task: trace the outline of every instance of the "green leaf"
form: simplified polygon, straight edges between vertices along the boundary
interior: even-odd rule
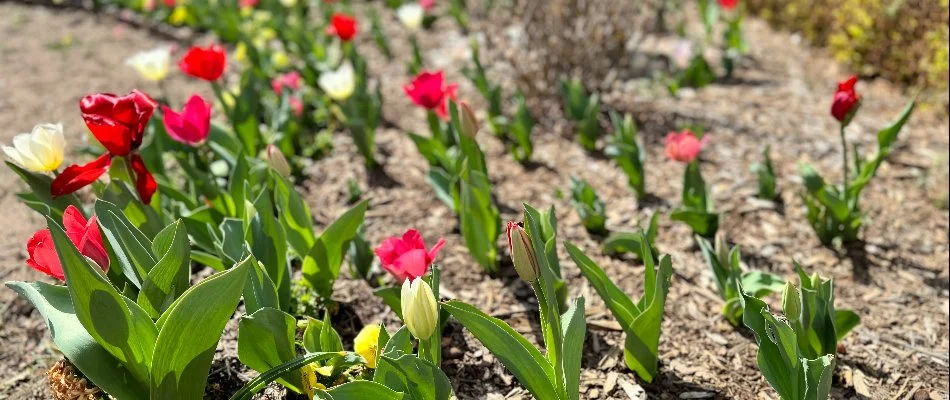
[[[860,324],[861,318],[853,310],[835,310],[834,321],[837,341],[842,340],[853,328]]]
[[[296,321],[294,317],[280,310],[268,307],[259,309],[251,315],[247,315],[242,318],[239,325],[238,340],[238,357],[242,363],[259,372],[265,372],[295,358],[296,354],[294,343],[296,327]],[[305,393],[304,379],[299,370],[293,370],[283,375],[277,380],[283,385],[298,393]]]
[[[779,292],[783,290],[785,282],[781,277],[771,273],[760,271],[750,271],[743,274],[741,280],[742,287],[754,296],[759,297],[763,297],[773,293]]]
[[[244,297],[246,312],[251,313],[266,307],[280,309],[277,288],[264,268],[252,255],[250,261],[254,267],[249,276],[244,289]]]
[[[124,213],[115,205],[99,198],[95,206],[97,219],[102,229],[102,234],[108,242],[126,278],[138,288],[142,287],[142,278],[147,276],[157,261],[151,250],[151,242],[146,235],[137,228],[126,218]]]
[[[322,352],[321,335],[323,328],[323,322],[317,319],[311,317],[307,317],[307,325],[304,332],[302,345],[306,351],[311,353]]]
[[[338,333],[332,326],[329,315],[329,312],[325,312],[321,327],[320,336],[320,346],[322,351],[339,352],[343,351],[343,346],[342,341]]]
[[[276,173],[271,172],[271,179],[273,183],[275,197],[281,223],[287,236],[287,240],[291,247],[298,256],[305,257],[311,249],[316,239],[314,233],[310,210],[301,196],[287,180]]]
[[[578,248],[570,242],[565,242],[564,245],[570,256],[594,289],[603,300],[622,328],[626,331],[631,328],[635,320],[640,314],[640,310],[631,300],[605,273],[599,266]]]
[[[719,217],[718,213],[711,213],[703,211],[690,209],[677,209],[669,216],[673,220],[683,222],[690,226],[694,233],[703,237],[709,238],[714,236],[718,229]]]
[[[6,282],[7,286],[31,302],[37,310],[44,318],[56,347],[86,377],[94,384],[109,394],[117,398],[139,400],[146,400],[147,387],[144,382],[140,382],[91,336],[82,325],[77,317],[70,298],[69,290],[64,286],[56,286],[41,282]]]
[[[530,342],[504,322],[492,317],[469,305],[458,301],[443,302],[442,307],[454,317],[497,357],[501,362],[536,399],[558,399],[558,391],[551,379],[554,374],[551,364]]]
[[[628,367],[635,371],[639,377],[649,383],[653,380],[657,373],[658,347],[666,299],[672,274],[671,258],[667,255],[660,260],[659,268],[655,277],[655,283],[647,283],[648,290],[645,291],[644,298],[640,301],[643,305],[641,314],[636,317],[631,327],[626,333],[624,349],[624,358]],[[646,269],[652,272],[653,266],[651,261],[647,261]],[[651,285],[655,290],[649,290]],[[653,259],[651,255],[647,260]]]
[[[322,353],[308,353],[291,360],[271,369],[248,382],[239,390],[232,395],[230,400],[250,400],[254,394],[261,390],[269,384],[288,372],[295,370],[312,363],[331,359],[341,357],[341,353],[337,352],[324,352]],[[344,353],[344,363],[356,362],[358,360],[363,360],[360,356],[354,353]]]
[[[275,215],[275,208],[272,203],[270,190],[264,190],[254,202],[254,207],[257,211],[250,221],[251,247],[252,254],[262,263],[266,272],[276,289],[279,304],[277,308],[285,310],[290,307],[291,287],[291,270],[287,257],[288,247],[287,236],[279,220]]]
[[[620,254],[630,252],[634,253],[637,257],[642,259],[642,255],[640,251],[643,238],[642,234],[631,232],[613,232],[602,243],[602,248],[605,254]]]
[[[190,269],[190,248],[187,234],[184,224],[179,220],[158,233],[152,243],[151,247],[154,254],[161,254],[160,259],[149,272],[136,301],[153,319],[157,319],[165,309],[166,305],[170,304],[189,287]]]
[[[563,326],[564,348],[561,354],[564,360],[565,388],[570,400],[579,400],[580,369],[583,356],[583,348],[586,332],[586,327],[584,298],[580,296],[561,317],[562,321],[566,321]]]
[[[385,400],[401,400],[405,398],[404,394],[372,381],[352,381],[334,387],[326,391],[318,392],[315,396],[332,400],[362,399]]]
[[[219,253],[227,259],[230,263],[235,264],[246,257],[248,254],[247,242],[245,236],[244,224],[243,220],[234,218],[225,218],[220,225],[221,239],[219,245]]]
[[[212,275],[184,292],[158,320],[159,333],[154,345],[155,350],[150,372],[151,380],[150,391],[152,399],[199,399],[203,397],[209,370],[218,342],[225,327],[237,307],[248,276],[253,266],[249,257],[229,270]]]
[[[65,209],[70,205],[75,206],[82,211],[82,205],[75,193],[59,197],[54,200],[50,192],[53,179],[45,174],[41,174],[28,171],[22,168],[18,165],[9,161],[5,161],[6,165],[18,175],[29,186],[32,200],[46,205],[50,209],[39,212],[44,215],[52,217],[56,220],[62,220]],[[34,209],[39,211],[39,208],[33,207]]]
[[[399,354],[412,354],[413,347],[411,335],[407,327],[404,325],[395,332],[387,342],[381,353],[387,355],[395,357]]]
[[[401,291],[399,287],[381,287],[374,290],[374,295],[381,298],[386,305],[402,320],[401,299]]]
[[[148,367],[151,361],[153,347],[158,332],[149,315],[133,301],[123,296],[115,289],[97,266],[90,265],[68,238],[62,228],[48,216],[48,227],[50,231],[65,274],[67,284],[77,317],[88,333],[106,350],[122,363],[139,382],[148,382]]]
[[[406,393],[408,398],[418,400],[448,400],[452,391],[451,383],[443,371],[438,367],[410,353],[393,356],[384,354],[377,360],[377,367],[374,373],[373,381],[383,385],[395,391]]]
[[[147,237],[151,238],[164,228],[166,225],[153,207],[142,203],[137,192],[130,188],[128,184],[120,181],[112,181],[99,196],[99,198],[113,204],[117,209],[121,210],[123,215],[127,218],[130,223],[141,231]]]
[[[339,274],[341,265],[349,243],[356,234],[359,227],[363,222],[365,212],[368,206],[368,200],[364,200],[347,211],[331,224],[316,240],[304,259],[302,270],[305,279],[323,298],[329,298],[332,294],[332,286]]]
[[[495,243],[500,233],[500,218],[498,210],[491,197],[491,185],[487,176],[474,168],[469,169],[467,161],[463,166],[460,182],[460,222],[463,239],[471,255],[489,274],[497,271],[497,250]]]

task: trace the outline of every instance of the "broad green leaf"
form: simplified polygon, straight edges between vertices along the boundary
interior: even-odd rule
[[[322,399],[335,400],[362,399],[385,400],[401,400],[406,398],[403,394],[385,386],[372,381],[351,381],[324,391],[318,391],[314,396]]]
[[[861,318],[853,310],[835,310],[834,320],[836,335],[838,341],[842,340],[850,331],[860,323]]]
[[[356,234],[359,227],[363,222],[365,212],[369,201],[364,200],[343,214],[328,227],[314,243],[304,259],[302,270],[305,279],[323,298],[329,298],[332,293],[332,286],[339,274],[341,265],[349,243]]]
[[[441,305],[497,357],[500,361],[536,399],[559,399],[557,387],[549,377],[553,376],[554,372],[551,365],[541,352],[505,322],[487,315],[474,307],[458,301],[448,301]]]
[[[311,317],[307,317],[307,325],[304,332],[302,345],[307,352],[314,353],[323,351],[321,343],[321,335],[323,328],[323,321]]]
[[[671,258],[667,255],[660,260],[654,283],[646,284],[653,287],[654,291],[645,291],[644,299],[640,301],[643,305],[642,312],[635,319],[630,329],[626,330],[626,335],[624,349],[624,357],[626,364],[648,383],[653,381],[657,371],[658,353],[658,347],[666,298],[669,289],[672,272]],[[648,261],[645,269],[652,271],[653,267],[652,262]],[[650,260],[653,256],[648,256],[646,260]]]
[[[804,360],[803,370],[805,381],[805,388],[804,399],[809,400],[825,400],[829,398],[832,384],[835,366],[835,356],[831,355],[828,355],[812,360]]]
[[[473,167],[467,160],[463,165],[463,169],[460,181],[460,226],[464,242],[473,258],[489,273],[497,272],[497,248],[495,243],[500,233],[500,219],[498,210],[493,202],[491,194],[491,185],[487,176]]]
[[[209,370],[218,342],[225,327],[237,307],[248,276],[253,267],[249,258],[229,270],[210,276],[184,292],[158,320],[159,333],[154,345],[155,350],[150,372],[151,380],[150,391],[152,399],[199,399],[203,397]]]
[[[600,296],[623,329],[626,331],[631,329],[635,319],[640,315],[640,310],[623,291],[619,288],[614,283],[595,262],[588,257],[578,248],[570,242],[565,242],[564,244],[570,256],[591,285]]]
[[[102,234],[108,242],[125,276],[138,288],[142,288],[142,282],[157,261],[151,250],[151,240],[128,220],[123,212],[115,205],[104,200],[100,199],[95,204],[97,219],[102,229]]]
[[[148,371],[158,330],[147,313],[133,301],[123,296],[114,288],[98,266],[91,265],[79,252],[56,222],[47,217],[48,225],[65,274],[67,284],[77,317],[88,333],[107,351],[122,363],[139,382],[148,382]]]
[[[634,253],[637,257],[642,259],[642,255],[640,253],[642,236],[640,233],[628,232],[613,232],[602,243],[602,248],[605,254],[620,254],[628,252]]]
[[[320,353],[307,353],[262,373],[257,377],[248,382],[239,390],[232,395],[230,400],[250,400],[254,394],[261,390],[269,384],[288,372],[298,369],[306,365],[316,362],[342,357],[345,358],[343,362],[347,364],[363,360],[358,354],[352,353],[326,352]]]
[[[93,383],[107,393],[117,398],[139,400],[146,400],[147,387],[145,383],[139,381],[91,336],[81,324],[75,313],[68,289],[64,286],[58,286],[40,282],[7,282],[6,285],[31,302],[37,310],[44,318],[57,349]]]
[[[273,183],[276,204],[279,211],[280,221],[287,236],[287,240],[290,246],[299,257],[305,257],[314,245],[315,239],[310,210],[303,199],[290,182],[276,173],[271,173],[271,179]]]
[[[748,271],[743,274],[741,278],[742,287],[748,292],[757,297],[763,297],[773,293],[782,292],[785,282],[782,278],[774,274],[762,271]]]
[[[580,297],[571,305],[561,318],[564,322],[563,326],[564,348],[560,356],[564,358],[565,389],[570,400],[579,400],[579,395],[580,371],[583,354],[583,348],[586,332],[586,327],[584,298]]]
[[[234,218],[225,218],[219,227],[221,238],[218,250],[222,256],[226,257],[230,264],[235,264],[245,258],[248,252],[243,220]]]
[[[146,237],[151,238],[164,228],[169,221],[163,221],[155,209],[148,205],[142,203],[137,192],[124,182],[118,181],[112,181],[99,196],[99,198],[113,204],[117,209],[121,210],[123,215],[130,223],[141,231]],[[158,196],[154,200],[159,201]]]
[[[398,356],[398,354],[412,354],[413,347],[411,335],[406,326],[404,325],[393,334],[387,342],[385,348],[383,348],[382,353],[393,357]]]
[[[564,378],[563,358],[560,354],[563,349],[563,333],[560,316],[561,312],[558,303],[558,296],[553,286],[558,280],[548,260],[546,252],[546,246],[542,241],[541,235],[535,232],[542,232],[541,223],[536,217],[539,213],[528,204],[523,204],[524,214],[524,222],[535,252],[535,256],[540,266],[540,279],[533,282],[532,286],[538,296],[542,325],[542,332],[544,336],[544,345],[546,352],[546,358],[553,368],[553,376],[548,377],[558,391],[558,396],[562,398],[566,397]]]
[[[322,351],[339,352],[343,351],[343,346],[342,341],[338,333],[332,326],[329,315],[329,312],[325,312],[320,333],[320,346]]]
[[[82,205],[75,193],[59,197],[54,200],[50,192],[53,179],[47,175],[31,172],[24,169],[18,165],[9,161],[5,161],[6,165],[18,175],[30,188],[33,200],[49,207],[47,211],[40,211],[41,214],[52,217],[56,220],[62,220],[65,209],[70,205],[75,206],[82,211]],[[39,208],[33,207],[38,212]]]
[[[287,258],[288,247],[286,234],[279,220],[275,215],[275,209],[272,203],[270,191],[265,189],[254,202],[254,207],[257,211],[250,222],[250,232],[252,236],[251,249],[256,258],[263,264],[266,271],[276,288],[279,304],[279,309],[285,309],[290,306],[291,276],[290,265]]]
[[[187,234],[184,223],[177,221],[157,234],[151,245],[152,253],[161,255],[160,259],[149,272],[136,301],[153,319],[157,319],[164,310],[165,306],[172,303],[175,299],[189,287],[190,269],[190,248]]]
[[[373,381],[383,385],[395,391],[406,393],[408,399],[421,400],[448,400],[451,394],[452,388],[451,383],[443,371],[438,367],[410,353],[396,356],[384,355],[377,360],[377,367],[374,373]]]
[[[681,209],[673,210],[670,219],[686,223],[692,230],[695,234],[709,238],[714,236],[718,229],[719,219],[720,214],[691,209]]]
[[[259,262],[251,255],[250,259],[254,267],[250,273],[244,289],[244,297],[246,312],[251,313],[266,307],[280,309],[277,289],[270,277]]]
[[[296,328],[296,321],[293,316],[277,309],[266,307],[242,318],[239,325],[238,340],[238,357],[242,363],[259,372],[265,372],[295,358],[296,354],[294,341]],[[305,393],[304,379],[299,370],[294,370],[283,375],[278,381],[283,385],[298,393]]]

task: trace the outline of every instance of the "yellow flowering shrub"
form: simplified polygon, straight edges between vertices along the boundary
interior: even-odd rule
[[[947,104],[947,96],[950,61],[950,31],[948,17],[950,10],[950,0],[748,0],[749,9],[775,26],[798,32],[810,43],[827,47],[836,59],[847,64],[862,75],[876,75],[924,91],[928,101]]]

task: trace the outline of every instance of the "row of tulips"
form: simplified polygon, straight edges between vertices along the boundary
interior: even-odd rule
[[[557,254],[557,222],[552,209],[542,212],[525,204],[523,224],[507,224],[508,246],[517,274],[532,285],[538,299],[544,348],[534,346],[504,322],[457,300],[443,300],[439,293],[440,267],[435,264],[444,240],[427,249],[420,233],[412,229],[369,250],[360,230],[369,202],[359,202],[317,234],[307,205],[292,183],[316,142],[311,130],[346,129],[352,136],[368,167],[376,167],[373,135],[380,118],[381,96],[371,89],[366,63],[356,50],[357,22],[331,5],[320,8],[326,29],[313,29],[309,3],[223,5],[213,8],[221,23],[211,23],[211,3],[174,4],[190,11],[196,25],[213,29],[222,39],[236,43],[237,88],[227,88],[228,58],[222,46],[191,47],[177,65],[184,74],[210,83],[227,127],[210,121],[215,105],[194,94],[177,113],[166,93],[157,100],[137,90],[125,96],[94,94],[80,100],[82,119],[103,150],[96,160],[59,169],[65,158],[63,126],[42,123],[4,148],[14,169],[30,189],[18,197],[46,218],[48,227],[28,239],[29,266],[65,282],[65,286],[20,282],[7,284],[34,304],[48,322],[56,344],[81,374],[103,391],[117,398],[202,398],[213,353],[226,323],[244,301],[237,342],[240,361],[261,374],[232,396],[247,399],[271,381],[314,398],[450,398],[453,386],[441,369],[441,330],[451,316],[483,343],[535,398],[579,399],[580,362],[586,331],[583,297],[570,301]],[[784,399],[827,398],[837,343],[859,321],[854,313],[834,309],[832,282],[800,272],[799,288],[768,274],[742,271],[738,251],[700,241],[726,302],[725,317],[735,325],[740,320],[756,333],[763,373]],[[439,72],[424,71],[421,57],[414,57],[418,75],[403,88],[409,100],[428,111],[430,136],[409,134],[430,166],[428,178],[438,196],[458,215],[462,236],[473,258],[489,272],[497,271],[501,221],[477,135],[479,125],[472,110]],[[660,328],[672,274],[672,260],[656,252],[656,214],[643,232],[614,234],[604,241],[604,250],[635,252],[646,267],[642,298],[630,299],[575,245],[563,243],[573,261],[609,307],[626,334],[624,361],[646,383],[657,375]],[[349,352],[332,326],[334,284],[345,261],[372,259],[372,252],[393,281],[369,280],[405,326],[392,333],[374,324],[361,331]],[[913,106],[879,136],[879,153],[870,161],[845,162],[846,186],[841,190],[806,173],[808,215],[832,237],[850,238],[860,224],[857,195],[879,166]],[[666,156],[686,165],[682,205],[671,218],[688,223],[699,236],[714,237],[718,223],[700,173],[699,154],[710,136],[685,131],[667,136]],[[612,116],[615,131],[606,152],[629,174],[631,186],[641,196],[645,193],[643,159],[631,117]],[[565,83],[586,149],[597,145],[599,104],[577,84]],[[574,201],[592,232],[603,230],[603,207],[590,186],[577,181]],[[831,109],[843,132],[860,105],[853,82],[844,82]],[[164,49],[129,60],[147,78],[161,81],[169,72],[169,51]],[[787,322],[774,318],[760,298],[781,288]],[[490,102],[499,90],[489,83],[475,55],[476,69],[470,76]],[[419,9],[401,5],[396,13],[409,29],[418,29]],[[193,265],[211,268],[217,272],[192,286]],[[492,128],[511,126],[497,109],[488,113]],[[84,205],[76,192],[91,185],[96,202]],[[432,6],[419,2],[423,27]],[[853,182],[846,179],[851,168],[860,172]],[[511,137],[529,155],[531,146]]]

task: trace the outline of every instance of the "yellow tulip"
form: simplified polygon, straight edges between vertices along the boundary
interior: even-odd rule
[[[170,54],[171,52],[169,47],[161,47],[153,50],[138,53],[126,60],[126,64],[136,69],[142,77],[150,81],[157,82],[163,80],[167,75],[169,71],[170,61]]]
[[[354,340],[354,351],[363,357],[367,362],[367,366],[375,369],[377,364],[376,355],[378,348],[378,340],[381,327],[378,325],[372,324],[364,327],[359,333]]]
[[[422,279],[418,277],[410,281],[408,278],[403,284],[401,290],[401,304],[403,320],[412,335],[420,340],[428,340],[434,333],[438,320],[438,308],[436,300],[430,286]]]
[[[271,61],[274,67],[278,69],[283,69],[289,66],[291,61],[287,53],[281,50],[273,52],[271,56]]]
[[[168,22],[173,25],[182,25],[186,23],[190,16],[190,14],[186,6],[179,5],[174,8],[172,12],[168,17]]]
[[[2,146],[2,150],[13,162],[30,171],[42,173],[56,170],[61,164],[64,158],[65,143],[62,124],[47,124],[35,125],[31,132],[16,135],[13,139],[13,147],[7,146]]]

